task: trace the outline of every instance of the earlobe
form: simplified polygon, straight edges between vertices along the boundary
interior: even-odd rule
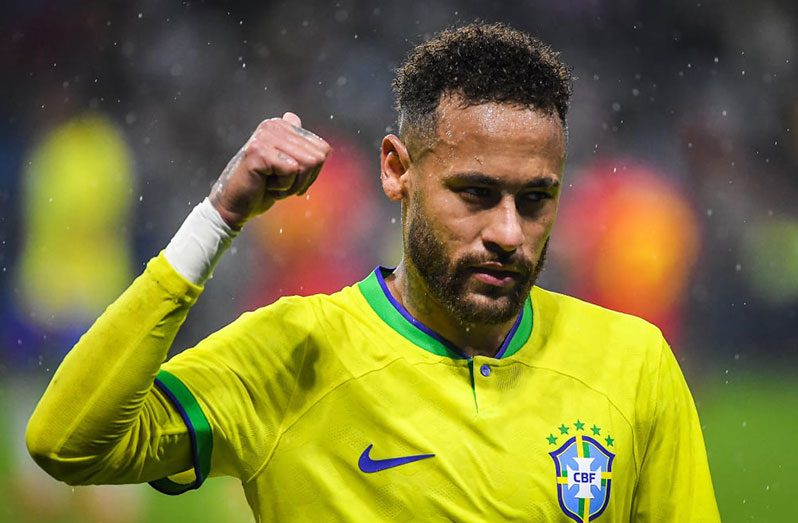
[[[407,182],[407,174],[410,167],[410,162],[409,155],[405,146],[397,136],[391,134],[384,137],[381,147],[381,179],[383,190],[387,197],[394,201],[399,201],[403,200],[407,192],[406,188]]]

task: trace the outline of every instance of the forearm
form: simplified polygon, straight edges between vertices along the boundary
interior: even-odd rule
[[[166,251],[149,262],[146,270],[100,317],[64,359],[30,420],[27,433],[28,447],[35,460],[53,476],[71,483],[95,482],[141,475],[139,459],[158,458],[160,444],[174,444],[177,431],[186,431],[179,417],[153,388],[154,378],[191,306],[203,288],[178,274],[167,259],[167,251],[179,252],[176,264],[202,283],[208,276],[229,241],[209,242],[197,247],[186,227],[191,221],[191,215]],[[117,471],[96,467],[111,458]],[[192,250],[204,251],[205,255],[194,254],[196,261],[191,262]],[[186,467],[190,466],[190,454],[185,451]],[[100,472],[111,476],[98,477]]]

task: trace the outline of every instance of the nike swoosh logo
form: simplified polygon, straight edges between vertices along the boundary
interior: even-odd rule
[[[361,471],[365,473],[373,473],[425,459],[434,457],[434,454],[424,454],[400,457],[384,459],[372,459],[369,454],[374,444],[370,444],[363,452],[360,456],[358,461],[358,465]]]

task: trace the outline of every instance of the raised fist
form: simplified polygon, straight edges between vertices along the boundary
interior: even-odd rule
[[[301,127],[301,119],[289,111],[281,118],[274,118],[262,121],[247,142],[230,161],[212,188],[209,199],[222,217],[231,227],[240,228],[246,221],[270,208],[278,200],[295,194],[302,195],[316,179],[331,148],[323,139]]]

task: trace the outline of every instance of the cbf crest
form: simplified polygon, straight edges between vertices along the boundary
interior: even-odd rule
[[[612,465],[615,455],[606,448],[614,446],[614,439],[608,434],[602,438],[601,428],[596,425],[587,428],[584,422],[578,421],[570,425],[563,425],[558,428],[559,435],[550,434],[548,438],[550,446],[562,442],[559,448],[549,453],[554,461],[556,477],[556,485],[560,507],[568,517],[579,523],[586,523],[594,520],[602,514],[609,503],[612,478]]]

